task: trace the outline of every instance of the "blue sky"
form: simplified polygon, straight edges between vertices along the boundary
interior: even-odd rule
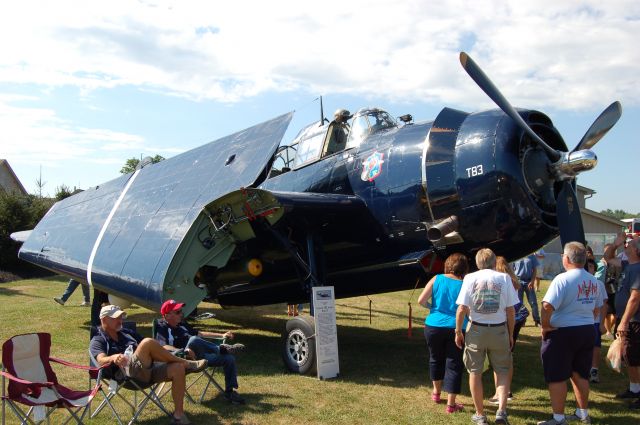
[[[314,2],[237,0],[233,2],[191,1],[72,1],[42,2],[28,0],[0,5],[0,140],[0,158],[6,158],[27,189],[33,193],[41,170],[45,193],[53,194],[58,185],[86,188],[116,177],[127,158],[159,154],[168,157],[294,109],[298,111],[287,137],[319,116],[317,97],[323,95],[327,115],[341,106],[354,111],[363,106],[380,106],[395,116],[410,112],[417,120],[433,119],[444,105],[468,111],[494,107],[490,100],[474,84],[458,64],[458,51],[467,51],[515,106],[540,110],[549,115],[571,148],[577,143],[597,115],[615,99],[623,104],[623,118],[595,148],[600,162],[595,170],[581,175],[577,182],[598,192],[586,205],[597,211],[608,208],[640,213],[640,199],[632,182],[640,152],[634,125],[640,122],[640,3],[636,1],[539,1],[535,2],[475,1],[332,1]]]

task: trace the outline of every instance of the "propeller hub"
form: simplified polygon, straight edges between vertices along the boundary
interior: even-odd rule
[[[593,151],[586,149],[570,152],[563,152],[559,161],[551,165],[557,180],[564,181],[572,179],[581,172],[593,169],[597,164],[597,156]]]

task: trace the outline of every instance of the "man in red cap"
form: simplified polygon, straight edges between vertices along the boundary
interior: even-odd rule
[[[183,349],[187,358],[198,359],[206,359],[209,367],[222,366],[225,374],[225,399],[233,404],[244,404],[244,399],[235,391],[238,387],[237,376],[237,369],[234,356],[232,354],[243,349],[245,345],[239,344],[222,344],[218,345],[203,338],[217,338],[234,339],[233,332],[217,333],[197,330],[183,320],[183,314],[182,309],[185,304],[171,299],[164,302],[161,307],[161,312],[163,319],[158,321],[156,332],[156,340],[166,349],[173,352]]]

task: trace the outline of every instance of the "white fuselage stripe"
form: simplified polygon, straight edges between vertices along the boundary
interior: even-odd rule
[[[118,208],[127,192],[141,170],[137,169],[133,174],[127,183],[119,197],[113,206],[106,220],[103,225],[99,234],[95,242],[88,262],[87,269],[87,281],[90,286],[93,286],[92,279],[92,270],[93,264],[97,250],[100,244],[108,226]]]

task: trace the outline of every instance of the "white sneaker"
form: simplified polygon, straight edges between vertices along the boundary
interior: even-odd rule
[[[537,425],[565,425],[567,424],[566,420],[563,419],[562,421],[557,421],[553,418],[550,419],[545,421],[541,421],[537,422]]]
[[[566,416],[566,421],[569,422],[578,422],[584,424],[591,424],[591,417],[587,415],[584,419],[580,418],[575,414],[571,414],[573,415]]]
[[[221,354],[229,353],[230,354],[236,354],[243,350],[245,348],[244,344],[237,343],[232,345],[226,344],[221,344],[220,346],[220,350]]]
[[[84,306],[87,307],[91,306],[90,302],[84,301],[80,304],[80,306]]]
[[[65,300],[64,302],[61,298],[57,297],[54,297],[53,300],[57,303],[63,306],[64,306],[65,302]]]

